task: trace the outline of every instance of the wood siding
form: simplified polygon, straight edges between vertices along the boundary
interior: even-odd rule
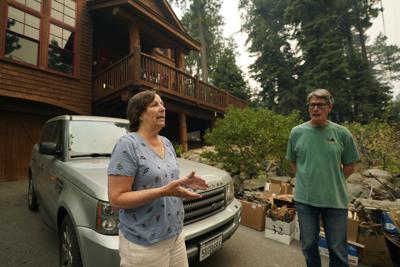
[[[2,58],[0,58],[0,96],[4,96],[25,99],[50,104],[68,110],[72,113],[87,114],[91,114],[91,101],[92,95],[91,90],[92,68],[92,23],[87,9],[86,2],[82,0],[78,0],[77,18],[79,19],[77,25],[77,36],[78,40],[75,60],[79,63],[75,65],[76,69],[76,77],[70,77],[47,70],[42,67],[32,67]],[[0,21],[4,21],[2,17]],[[46,45],[46,42],[41,43]]]

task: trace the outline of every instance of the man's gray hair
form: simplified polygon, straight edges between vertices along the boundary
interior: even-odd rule
[[[334,100],[332,95],[328,90],[324,89],[316,89],[308,94],[307,99],[307,104],[313,96],[314,97],[325,99],[328,104],[333,104]]]

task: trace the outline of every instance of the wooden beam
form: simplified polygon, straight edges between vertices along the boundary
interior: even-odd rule
[[[186,118],[186,114],[182,112],[180,113],[179,114],[179,140],[184,152],[188,151],[188,142],[187,129]]]
[[[387,211],[391,209],[400,209],[400,199],[398,199],[395,201],[383,200],[363,199],[356,199],[359,200],[364,207],[368,209],[374,209],[383,210]]]

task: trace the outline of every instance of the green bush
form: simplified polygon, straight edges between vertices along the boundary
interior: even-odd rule
[[[357,123],[352,123],[346,125],[352,133],[357,143],[361,158],[361,162],[367,167],[380,167],[386,170],[396,173],[400,171],[400,146],[399,133],[396,128],[386,123],[375,120],[365,125]]]
[[[284,173],[288,171],[288,164],[283,164],[285,155],[288,138],[291,128],[300,123],[301,123],[299,113],[294,113],[288,116],[280,115],[266,109],[239,109],[231,108],[226,113],[223,119],[217,120],[215,128],[205,136],[206,142],[215,146],[215,153],[209,152],[201,156],[222,162],[228,171],[245,173],[249,176],[266,170],[267,165],[271,162],[275,162],[279,170]]]

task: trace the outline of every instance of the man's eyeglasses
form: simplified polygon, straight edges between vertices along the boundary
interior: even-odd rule
[[[309,103],[305,105],[308,107],[306,108],[312,109],[316,108],[318,109],[322,109],[326,107],[327,106],[329,105],[326,103]]]

